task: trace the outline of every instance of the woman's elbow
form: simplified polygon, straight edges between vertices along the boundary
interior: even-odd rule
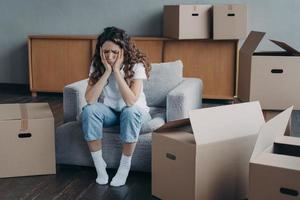
[[[126,106],[130,107],[134,105],[135,103],[136,102],[127,101],[126,104]]]
[[[89,95],[85,95],[85,99],[87,103],[88,104],[92,104],[96,102],[97,101],[93,98],[89,97]]]
[[[138,99],[136,98],[132,98],[134,99],[128,99],[130,100],[126,101],[126,105],[128,106],[132,106],[136,103]]]
[[[89,100],[86,101],[88,105],[90,105],[95,103],[95,101]]]

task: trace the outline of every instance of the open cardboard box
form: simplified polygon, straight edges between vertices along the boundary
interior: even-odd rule
[[[295,137],[283,136],[286,128],[292,111],[292,107],[289,108],[272,119],[265,124],[260,131],[250,162],[249,182],[249,199],[252,200],[267,200],[265,199],[279,200],[283,199],[288,200],[300,199],[300,138]]]
[[[286,51],[279,52],[254,52],[266,33],[264,32],[256,32],[252,31],[247,38],[240,50],[239,55],[239,64],[238,87],[238,98],[245,102],[259,100],[263,110],[283,110],[293,104],[295,110],[300,110],[300,95],[298,92],[300,84],[299,73],[300,75],[300,52],[283,42],[272,40],[271,41]]]
[[[194,110],[190,111],[190,119],[179,120],[167,123],[155,132],[152,136],[152,194],[162,199],[178,200],[187,199],[203,199],[207,200],[214,199],[243,199],[247,197],[249,166],[249,161],[252,154],[259,130],[265,122],[259,102],[251,102]]]

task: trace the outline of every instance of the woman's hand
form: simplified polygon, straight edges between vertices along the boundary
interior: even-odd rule
[[[109,75],[112,71],[112,66],[108,63],[106,59],[103,51],[101,47],[100,48],[100,54],[101,60],[105,67],[107,73],[108,71]]]
[[[116,61],[113,66],[113,71],[120,71],[122,64],[123,66],[124,56],[124,49],[121,49],[116,60]]]

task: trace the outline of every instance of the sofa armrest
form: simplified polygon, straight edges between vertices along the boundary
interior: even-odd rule
[[[80,81],[69,84],[64,87],[63,98],[64,119],[64,122],[75,121],[81,112],[83,106],[87,104],[87,103],[85,99],[85,91],[87,86],[88,80],[89,79],[85,79]]]
[[[179,119],[188,118],[189,116],[189,111],[193,109],[197,109],[202,107],[202,95],[203,83],[201,79],[197,78],[184,78],[184,80],[177,86],[172,90],[171,90],[167,96],[166,112],[167,116],[166,117],[167,121],[170,121]]]

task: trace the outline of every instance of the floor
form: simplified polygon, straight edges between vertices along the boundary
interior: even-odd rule
[[[101,186],[95,183],[96,172],[95,172],[94,168],[88,167],[61,165],[57,165],[57,175],[30,176],[28,177],[4,178],[0,179],[0,200],[27,200],[36,199],[45,200],[49,199],[66,200],[92,200],[96,199],[115,200],[123,199],[126,200],[134,200],[132,199],[144,200],[157,199],[151,195],[151,173],[130,172],[126,185],[119,187],[112,187],[108,185]],[[117,172],[114,170],[108,170],[109,176],[111,177]]]
[[[57,165],[57,171],[56,175],[31,176],[27,177],[4,178],[0,178],[0,200],[39,199],[43,200],[52,199],[76,199],[89,200],[96,199],[117,200],[121,199],[130,200],[139,200],[158,199],[151,195],[151,173],[134,172],[130,172],[126,185],[121,187],[110,187],[109,185],[101,186],[95,183],[96,173],[94,167],[86,167],[63,165]],[[0,104],[5,103],[15,103],[38,102],[48,102],[51,108],[55,118],[55,126],[58,126],[63,123],[63,114],[62,95],[60,94],[40,93],[37,98],[32,98],[27,89],[15,87],[2,89],[0,85]],[[215,106],[225,104],[229,104],[232,102],[216,101],[208,101],[203,103],[205,107]],[[114,170],[108,170],[110,178],[117,172]],[[294,118],[294,122],[300,122],[300,115],[298,115]],[[294,128],[296,123],[292,126],[294,130],[299,130],[300,128]],[[300,136],[299,132],[292,134],[295,136]]]

